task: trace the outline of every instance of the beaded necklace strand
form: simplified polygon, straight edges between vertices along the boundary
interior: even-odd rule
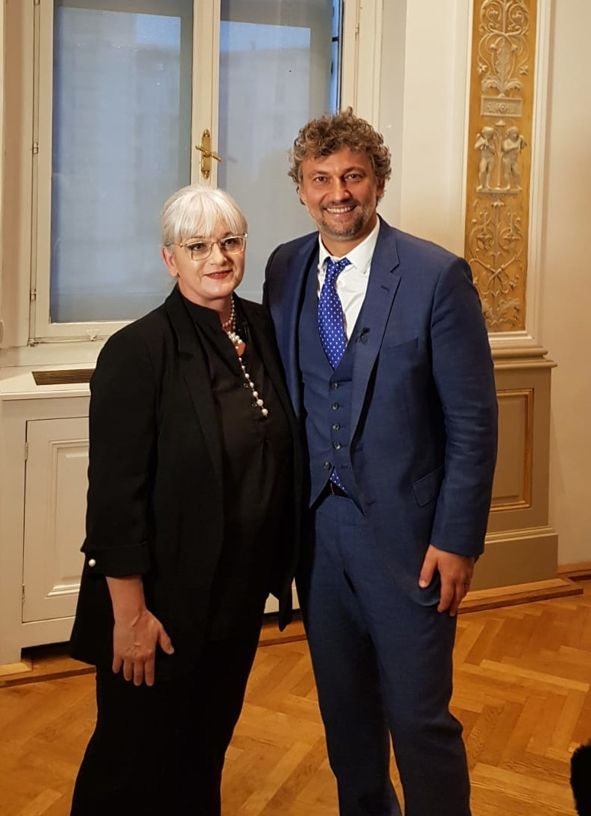
[[[243,359],[243,355],[246,349],[246,342],[241,338],[236,329],[236,314],[234,298],[232,297],[230,318],[222,323],[222,329],[232,343],[236,351],[243,377],[251,392],[254,402],[254,407],[258,407],[263,417],[267,417],[269,413],[245,365]]]

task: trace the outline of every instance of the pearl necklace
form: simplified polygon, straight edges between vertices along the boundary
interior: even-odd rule
[[[234,299],[232,298],[230,318],[222,323],[222,328],[225,333],[232,343],[237,353],[240,367],[246,384],[250,389],[254,402],[253,407],[258,407],[263,417],[267,417],[269,412],[257,390],[255,384],[246,368],[242,358],[246,348],[246,343],[240,336],[236,330],[236,316]]]

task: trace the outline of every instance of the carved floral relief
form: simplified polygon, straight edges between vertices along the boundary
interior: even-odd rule
[[[525,323],[525,290],[527,263],[530,172],[530,153],[533,99],[533,68],[535,52],[535,30],[536,0],[475,0],[470,109],[470,132],[465,251],[479,290],[489,331],[496,332],[524,329]]]

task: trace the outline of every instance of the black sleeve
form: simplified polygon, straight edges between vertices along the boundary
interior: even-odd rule
[[[147,540],[150,496],[155,463],[156,415],[156,380],[147,346],[141,338],[128,330],[122,330],[109,340],[99,356],[95,372],[91,380],[89,478],[86,530],[86,539],[82,549],[86,556],[86,564],[91,573],[114,576],[146,573],[151,566]]]

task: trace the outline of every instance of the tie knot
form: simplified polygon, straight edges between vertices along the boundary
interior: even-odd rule
[[[349,258],[344,257],[336,261],[329,257],[326,260],[326,276],[329,281],[333,282],[343,269],[350,264]]]

